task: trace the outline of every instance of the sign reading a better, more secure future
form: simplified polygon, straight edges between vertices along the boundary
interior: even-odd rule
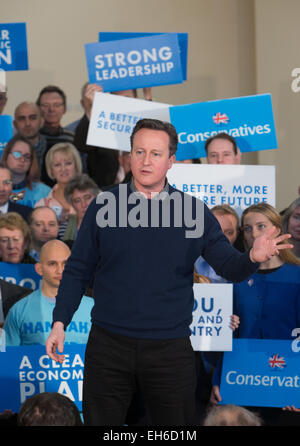
[[[183,82],[183,77],[178,40],[177,34],[162,34],[160,35],[137,38],[125,39],[101,43],[89,43],[85,45],[86,59],[89,78],[90,83],[96,83],[102,86],[104,91],[114,91],[163,85],[181,83]]]

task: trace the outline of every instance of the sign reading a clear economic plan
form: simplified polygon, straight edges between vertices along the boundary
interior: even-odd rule
[[[13,121],[12,116],[8,115],[0,115],[0,158],[1,160],[2,153],[7,143],[13,136]]]
[[[69,398],[74,402],[80,411],[82,410],[82,393],[85,344],[65,344],[64,349],[65,361],[61,364],[50,359],[46,353],[45,346],[41,345],[22,346],[14,347],[5,347],[5,334],[4,330],[0,330],[3,345],[0,349],[0,412],[9,409],[16,413],[18,413],[23,402],[32,396],[44,392],[55,392],[60,393]]]
[[[251,96],[225,99],[170,107],[170,114],[171,122],[177,130],[179,142],[176,157],[179,160],[206,157],[205,147],[205,143],[207,139],[219,133],[224,132],[234,137],[241,152],[248,152],[272,149],[277,149],[277,142],[275,125],[274,121],[272,103],[270,94],[262,94]]]
[[[234,339],[232,352],[224,352],[220,391],[223,405],[229,403],[243,406],[272,407],[279,407],[294,406],[300,409],[300,372],[299,368],[300,360],[300,356],[299,349],[293,349],[293,340],[273,340],[251,339]]]
[[[165,104],[120,96],[107,93],[96,92],[94,99],[87,138],[87,145],[99,146],[124,151],[130,151],[130,136],[137,121],[143,118],[153,118],[165,121],[169,121],[169,105]]]
[[[11,263],[1,262],[0,278],[8,282],[27,288],[34,290],[39,289],[41,284],[42,278],[36,273],[35,269],[34,264],[24,264],[20,263],[16,264]]]
[[[275,166],[247,165],[187,164],[179,163],[175,163],[167,174],[168,181],[173,187],[196,197],[204,201],[209,208],[218,205],[228,204],[236,210],[238,214],[251,205],[261,202],[266,202],[275,207],[276,205],[275,201],[276,197],[275,189],[276,185],[276,175]]]
[[[181,83],[183,82],[183,76],[179,51],[178,38],[176,34],[162,34],[160,35],[98,43],[89,43],[85,45],[86,59],[89,78],[90,83],[95,83],[99,84],[103,87],[103,91],[113,91],[162,85]]]
[[[232,314],[232,284],[196,284],[194,286],[194,301],[193,320],[190,326],[191,334],[190,338],[192,346],[195,351],[228,351],[232,350],[232,331],[230,327],[230,318]]]
[[[8,23],[4,24],[0,24],[0,69],[7,71],[28,70],[27,38],[26,33],[26,23]]]
[[[103,42],[117,40],[133,38],[144,37],[162,34],[165,33],[134,32],[99,32],[99,42]],[[188,50],[188,33],[166,33],[169,34],[176,34],[178,37],[178,42],[180,50],[180,56],[183,76],[183,80],[187,80],[187,72]]]

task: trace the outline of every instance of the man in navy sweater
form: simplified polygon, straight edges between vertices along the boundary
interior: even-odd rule
[[[71,255],[66,265],[59,289],[53,314],[53,327],[46,344],[47,353],[53,359],[60,362],[64,361],[63,350],[65,330],[78,306],[89,282],[94,277],[93,293],[95,304],[92,313],[92,327],[86,350],[83,393],[83,414],[86,425],[123,425],[133,395],[137,388],[141,390],[153,425],[188,425],[194,423],[195,395],[195,370],[194,353],[189,340],[194,299],[193,292],[193,273],[195,260],[201,255],[219,274],[231,281],[241,281],[253,273],[261,262],[278,252],[282,245],[276,246],[289,235],[274,238],[273,232],[256,240],[250,251],[242,254],[232,247],[223,233],[216,219],[202,202],[171,187],[166,180],[166,174],[173,164],[178,141],[176,130],[171,124],[145,118],[137,123],[131,137],[131,166],[133,178],[129,184],[117,186],[107,192],[100,193],[87,210]]]

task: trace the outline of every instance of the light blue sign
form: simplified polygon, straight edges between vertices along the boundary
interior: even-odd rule
[[[16,264],[11,263],[1,262],[0,278],[8,282],[24,287],[34,290],[39,289],[41,282],[42,278],[36,273],[35,269],[34,264],[24,264],[20,263]]]
[[[179,160],[194,158],[206,157],[205,146],[205,141],[209,138],[224,131],[234,137],[241,152],[250,152],[277,148],[277,140],[270,93],[252,96],[226,99],[193,104],[174,106],[170,107],[170,118],[177,131],[179,140],[178,149],[175,156]]]
[[[31,396],[44,392],[58,392],[70,398],[76,405],[81,412],[82,410],[82,392],[84,361],[84,356],[86,345],[82,344],[64,344],[64,350],[65,360],[63,364],[57,363],[49,358],[43,345],[8,347],[0,352],[0,412],[9,409],[16,413],[18,413],[23,402]]]
[[[8,115],[0,115],[0,158],[1,160],[2,153],[7,143],[13,136],[13,121],[12,116]]]
[[[4,24],[0,24],[0,69],[7,71],[28,70],[27,38],[26,35],[26,23],[8,23]]]
[[[103,87],[103,91],[114,91],[137,88],[150,87],[169,84],[182,83],[183,79],[177,35],[162,34],[155,36],[113,41],[102,43],[90,43],[85,45],[87,66],[90,83],[95,83],[99,84]]]
[[[293,340],[273,340],[251,339],[235,339],[233,345],[233,351],[224,353],[220,392],[222,399],[222,404],[234,404],[244,406],[271,407],[279,407],[294,406],[300,409],[300,352],[292,349]]]
[[[144,37],[157,35],[164,34],[162,33],[135,32],[99,32],[99,42],[103,42],[117,40],[133,38]],[[166,33],[169,34],[176,34],[178,37],[178,42],[180,50],[180,56],[183,76],[183,80],[187,80],[187,72],[188,50],[188,33]]]

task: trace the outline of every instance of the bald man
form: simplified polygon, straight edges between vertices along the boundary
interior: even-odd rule
[[[45,136],[40,133],[40,130],[44,123],[44,120],[41,114],[40,109],[35,103],[29,102],[21,102],[16,108],[14,114],[14,125],[18,133],[22,136],[29,140],[34,147],[36,154],[39,166],[41,168],[46,150],[47,146],[47,141]]]
[[[45,342],[51,330],[52,318],[52,313],[55,305],[58,289],[66,262],[70,255],[70,249],[66,244],[58,240],[51,240],[44,244],[41,250],[39,263],[35,264],[36,272],[43,278],[41,289],[35,291],[22,299],[12,306],[8,313],[4,326],[6,337],[6,345],[9,346],[39,344],[45,345]],[[82,301],[73,318],[71,323],[66,332],[66,342],[86,344],[91,326],[90,315],[94,302],[92,298],[84,296]]]

